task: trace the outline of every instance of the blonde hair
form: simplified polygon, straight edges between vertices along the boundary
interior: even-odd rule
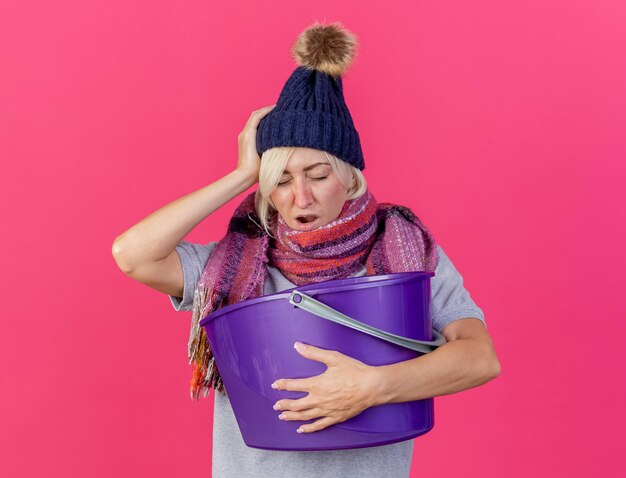
[[[290,158],[295,151],[297,147],[275,147],[267,150],[262,154],[259,175],[259,187],[255,194],[255,207],[263,227],[269,236],[273,237],[270,231],[276,219],[277,211],[270,198],[276,187]],[[338,177],[340,182],[348,189],[346,200],[358,198],[367,191],[367,183],[363,174],[359,169],[331,154],[322,150],[328,160],[334,172]],[[350,187],[352,180],[354,180],[354,184]]]

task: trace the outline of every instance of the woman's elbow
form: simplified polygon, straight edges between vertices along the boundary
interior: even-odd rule
[[[482,370],[484,375],[486,379],[485,381],[489,381],[494,379],[500,375],[501,371],[501,366],[500,362],[495,354],[491,354],[489,358],[483,362]]]
[[[501,365],[492,343],[489,340],[489,343],[484,343],[475,350],[477,351],[475,364],[476,370],[476,375],[481,383],[485,383],[499,376],[501,372]]]

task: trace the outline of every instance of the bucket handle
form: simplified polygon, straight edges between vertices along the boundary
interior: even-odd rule
[[[412,339],[387,332],[356,320],[323,303],[300,291],[293,291],[289,297],[289,302],[293,305],[302,309],[314,315],[379,338],[386,341],[418,352],[427,353],[431,352],[441,345],[447,342],[444,336],[433,328],[432,331],[435,337],[434,341],[424,341]]]

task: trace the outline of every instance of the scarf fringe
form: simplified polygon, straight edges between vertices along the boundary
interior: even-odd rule
[[[212,387],[221,392],[225,393],[222,380],[216,365],[205,330],[199,324],[210,305],[208,299],[210,290],[199,285],[194,292],[194,296],[192,310],[192,322],[188,347],[188,354],[189,362],[194,368],[190,382],[190,395],[192,399],[198,400],[200,396],[206,398],[209,394]]]

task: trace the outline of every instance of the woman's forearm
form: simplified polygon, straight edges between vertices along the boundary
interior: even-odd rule
[[[113,254],[119,266],[127,271],[132,270],[135,264],[158,261],[166,257],[185,236],[198,224],[208,216],[255,183],[254,178],[236,169],[213,183],[175,200],[147,216],[115,239],[113,247]]]
[[[443,395],[450,394],[481,385],[494,378],[498,375],[498,362],[493,356],[492,351],[481,341],[471,338],[465,338],[448,342],[438,348],[434,351],[413,359],[389,365],[374,367],[374,372],[377,376],[375,388],[372,397],[375,406],[387,403],[395,403],[418,400]]]

